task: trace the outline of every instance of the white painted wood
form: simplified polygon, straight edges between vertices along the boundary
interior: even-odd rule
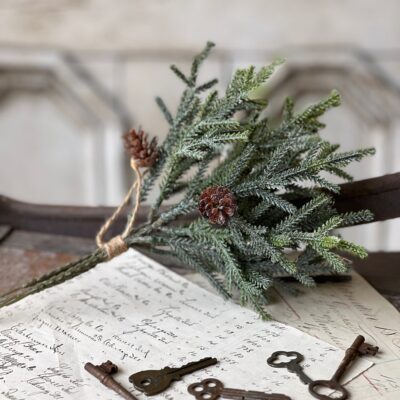
[[[127,129],[125,115],[121,112],[117,113],[113,105],[106,96],[103,89],[83,70],[70,63],[65,57],[53,52],[37,51],[22,52],[18,50],[7,49],[0,53],[0,93],[2,100],[0,107],[0,130],[2,134],[2,141],[0,163],[0,187],[3,194],[23,200],[44,203],[69,204],[118,204],[125,194],[125,185],[123,169],[121,134]],[[29,163],[28,170],[25,163]]]
[[[213,39],[223,48],[234,49],[257,50],[314,44],[329,46],[339,43],[349,43],[368,49],[384,48],[388,49],[398,47],[399,29],[399,0],[349,0],[343,1],[299,0],[191,0],[119,0],[115,2],[107,0],[38,0],[34,1],[2,0],[0,4],[0,37],[3,43],[78,49],[136,50],[149,49],[190,49],[202,46],[207,39]]]

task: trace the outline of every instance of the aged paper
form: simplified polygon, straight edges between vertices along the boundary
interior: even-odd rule
[[[347,387],[355,399],[375,399],[400,400],[400,313],[358,274],[354,272],[352,282],[334,283],[325,283],[318,286],[318,290],[308,289],[302,289],[303,294],[296,296],[281,292],[275,292],[276,302],[269,306],[268,311],[281,322],[288,324],[343,349],[347,347],[357,334],[362,334],[369,343],[379,346],[380,350],[377,356],[369,359],[374,361],[375,365],[356,379],[349,383]],[[210,290],[213,290],[204,279],[197,274],[187,275],[187,278]]]
[[[119,399],[116,395],[103,386],[84,370],[83,365],[89,361],[97,365],[109,359],[120,367],[120,371],[115,378],[141,399],[147,398],[133,389],[128,380],[129,374],[146,369],[157,369],[167,365],[176,366],[208,356],[219,358],[220,364],[186,377],[155,399],[189,399],[190,395],[186,392],[187,385],[208,377],[217,377],[228,387],[278,392],[283,392],[295,399],[309,399],[307,388],[295,375],[284,370],[268,367],[266,358],[275,350],[298,350],[305,355],[305,372],[314,378],[326,378],[332,375],[343,355],[343,351],[292,327],[276,322],[264,322],[252,311],[240,307],[206,291],[137,252],[131,250],[77,278],[26,299],[0,311],[0,399],[16,400],[37,399]],[[362,360],[353,370],[349,379],[366,370],[372,364]]]
[[[319,290],[309,290],[302,296],[294,298],[290,296],[280,294],[285,302],[278,303],[271,308],[271,314],[277,313],[280,321],[285,322],[321,339],[339,347],[344,348],[356,334],[363,334],[368,342],[380,347],[380,351],[374,359],[375,365],[361,376],[349,384],[348,388],[356,399],[375,399],[400,400],[400,313],[358,274],[354,273],[352,282],[323,284],[319,286]]]

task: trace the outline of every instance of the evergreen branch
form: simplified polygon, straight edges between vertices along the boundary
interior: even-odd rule
[[[327,110],[333,107],[337,107],[341,104],[341,99],[337,90],[333,90],[327,98],[320,102],[307,108],[306,110],[301,113],[297,115],[291,120],[290,124],[296,126],[301,126],[313,119],[317,118],[324,114]]]
[[[194,58],[191,69],[191,75],[189,81],[189,86],[194,87],[196,83],[199,68],[202,63],[208,56],[211,50],[215,45],[214,43],[209,41],[206,45],[205,49],[199,54]]]
[[[156,102],[164,116],[168,123],[172,126],[173,124],[173,118],[170,112],[166,106],[164,102],[160,97],[156,97]]]
[[[179,68],[174,64],[170,66],[170,68],[180,80],[182,80],[186,85],[190,86],[190,80],[185,76],[183,72],[181,72]]]
[[[211,271],[207,266],[204,259],[198,251],[194,243],[190,241],[186,246],[183,242],[171,241],[170,244],[174,252],[175,256],[179,259],[186,265],[193,268],[197,272],[206,277],[215,289],[220,293],[223,298],[227,299],[231,297],[231,295],[225,288],[218,278],[216,274]],[[192,251],[195,247],[196,251]]]
[[[261,68],[257,73],[255,77],[255,88],[265,83],[272,75],[275,72],[276,68],[283,64],[286,61],[283,59],[277,59],[274,61],[269,65]]]
[[[342,218],[342,222],[341,226],[344,227],[358,224],[366,222],[372,222],[374,218],[373,214],[368,210],[360,210],[362,211],[353,212],[349,212],[342,214],[341,215]]]
[[[315,286],[313,275],[323,272],[339,273],[348,271],[349,263],[341,254],[346,252],[363,259],[367,254],[365,249],[338,236],[334,231],[338,228],[372,220],[372,214],[366,210],[341,214],[336,211],[333,199],[327,192],[339,192],[340,186],[330,180],[331,174],[350,182],[353,177],[344,169],[350,164],[372,154],[373,149],[340,152],[338,144],[332,144],[321,138],[320,131],[325,125],[318,119],[328,110],[340,104],[340,96],[335,90],[325,99],[296,113],[293,100],[289,98],[285,101],[281,120],[263,118],[267,100],[258,97],[259,88],[265,84],[282,61],[278,60],[258,70],[251,66],[236,70],[224,94],[219,95],[213,88],[217,82],[216,78],[197,85],[199,69],[214,45],[210,42],[194,59],[189,73],[185,74],[174,64],[170,68],[185,86],[175,113],[171,113],[161,98],[156,97],[156,103],[170,126],[164,143],[157,147],[147,142],[142,132],[138,145],[132,136],[129,144],[133,156],[149,162],[148,150],[154,155],[141,187],[141,202],[145,200],[159,179],[158,195],[151,208],[151,214],[148,221],[130,232],[124,239],[128,247],[141,246],[161,254],[174,256],[184,264],[205,276],[224,297],[229,297],[235,288],[239,291],[242,304],[251,304],[264,318],[268,317],[265,308],[268,291],[273,286],[284,287],[279,277],[290,275],[307,287]],[[0,307],[65,281],[90,269],[107,257],[103,250],[98,250],[92,254],[42,277],[0,298]],[[180,217],[193,213],[198,206],[200,212],[190,224]],[[166,206],[165,202],[178,192],[182,194],[178,200]],[[212,161],[220,159],[218,166]]]
[[[207,90],[208,90],[214,86],[218,83],[218,79],[213,79],[197,87],[195,91],[197,93],[201,93]]]
[[[311,200],[303,206],[295,213],[288,216],[281,221],[275,226],[274,231],[276,233],[281,233],[285,232],[290,231],[297,228],[301,222],[308,218],[310,218],[317,209],[329,204],[332,200],[327,196],[323,195],[319,195]]]

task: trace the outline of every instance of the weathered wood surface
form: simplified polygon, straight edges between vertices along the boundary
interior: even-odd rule
[[[375,221],[382,221],[400,217],[400,173],[396,173],[379,177],[348,183],[341,185],[341,189],[340,193],[336,198],[336,207],[340,212],[352,211],[356,211],[364,209],[368,209],[373,212]]]
[[[32,279],[40,276],[93,251],[96,247],[93,239],[81,238],[62,235],[54,235],[45,233],[31,232],[17,230],[9,231],[8,227],[0,226],[0,277],[0,294],[4,293],[30,281]],[[171,258],[162,257],[158,255],[154,255],[144,252],[147,255],[183,275],[192,271],[185,268],[178,264]],[[7,235],[3,235],[7,231]]]

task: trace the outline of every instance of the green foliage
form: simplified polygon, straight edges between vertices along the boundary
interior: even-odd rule
[[[161,174],[160,194],[152,207],[150,222],[133,235],[142,235],[144,231],[151,232],[150,246],[155,250],[162,249],[178,258],[186,265],[203,274],[224,297],[231,296],[233,288],[239,289],[242,304],[250,303],[265,317],[266,291],[275,284],[280,284],[278,277],[290,274],[305,286],[316,286],[312,276],[315,272],[336,273],[348,271],[348,260],[340,254],[347,253],[363,258],[367,255],[363,248],[342,239],[333,233],[340,227],[371,220],[372,216],[368,211],[340,214],[335,210],[332,194],[339,192],[340,187],[329,178],[333,175],[348,181],[352,178],[343,168],[353,162],[373,153],[372,149],[339,152],[339,145],[330,143],[322,139],[319,132],[325,125],[318,120],[327,110],[340,104],[340,97],[337,91],[332,91],[328,97],[298,113],[294,113],[294,103],[290,98],[285,101],[280,124],[273,126],[260,116],[267,103],[255,97],[256,90],[264,85],[282,61],[277,61],[256,71],[253,66],[237,70],[222,97],[214,90],[203,94],[215,85],[216,79],[197,85],[198,69],[214,45],[209,42],[204,51],[195,57],[190,73],[186,75],[174,65],[170,68],[186,86],[174,116],[160,98],[156,100],[170,126],[168,136],[161,148],[161,156],[146,178],[143,190],[143,197]],[[224,185],[234,193],[238,204],[237,214],[223,227],[216,227],[198,215],[191,224],[168,224],[178,217],[196,210],[199,195],[204,188],[213,185]],[[166,211],[160,212],[162,202],[179,192],[184,196]],[[216,158],[220,161],[213,169],[209,166]],[[242,118],[236,118],[240,110]],[[228,151],[224,159],[219,158]]]
[[[274,285],[282,286],[281,276],[290,275],[307,287],[315,286],[313,275],[317,273],[339,273],[349,270],[348,260],[340,254],[347,253],[362,258],[367,255],[363,248],[342,239],[333,232],[337,228],[371,220],[373,215],[369,211],[341,214],[335,210],[333,196],[341,188],[330,179],[334,176],[349,181],[352,177],[343,169],[349,164],[373,153],[372,149],[339,152],[339,145],[330,143],[322,139],[319,132],[325,125],[318,120],[327,110],[340,104],[340,96],[335,90],[326,98],[300,112],[295,112],[293,99],[285,100],[281,121],[274,125],[262,116],[267,102],[257,97],[258,89],[265,84],[282,61],[278,60],[258,71],[252,66],[236,71],[223,96],[213,89],[218,80],[197,83],[199,68],[214,45],[208,42],[205,48],[194,60],[190,71],[187,75],[175,66],[171,67],[172,71],[185,85],[177,110],[172,113],[161,98],[155,99],[169,126],[168,135],[160,147],[158,160],[146,174],[141,193],[142,202],[160,178],[159,193],[146,223],[132,231],[126,239],[129,246],[143,246],[156,252],[175,256],[189,267],[203,274],[224,297],[230,297],[234,289],[239,290],[242,304],[250,304],[265,318],[269,317],[265,309],[267,291]],[[235,196],[237,203],[236,213],[225,226],[214,226],[198,214],[190,224],[178,220],[182,216],[196,211],[200,194],[207,186],[226,185]],[[62,271],[57,282],[93,267],[99,256],[89,264],[77,264]],[[25,288],[28,294],[52,285],[44,279]],[[166,208],[163,202],[179,193],[181,197]],[[16,297],[4,299],[0,304],[10,304]]]

